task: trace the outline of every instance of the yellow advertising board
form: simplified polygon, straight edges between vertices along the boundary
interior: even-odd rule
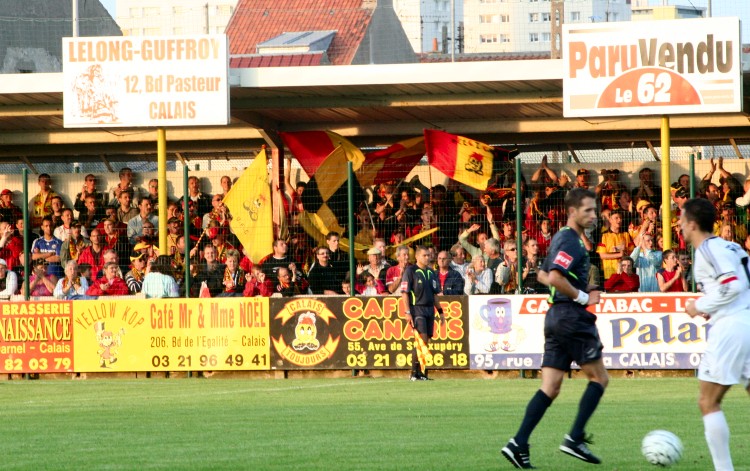
[[[73,303],[73,334],[76,340],[74,354],[75,372],[235,370],[269,370],[269,303],[267,298],[251,298],[115,300],[78,301]]]

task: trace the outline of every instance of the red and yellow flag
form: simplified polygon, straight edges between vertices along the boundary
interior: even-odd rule
[[[493,147],[483,143],[461,136],[455,135],[440,131],[424,129],[426,151],[429,163],[450,178],[474,188],[481,190],[485,190],[492,175],[493,167]]]
[[[426,364],[427,358],[431,357],[432,355],[423,339],[416,329],[414,329],[415,341],[414,347],[417,353],[418,358],[421,368],[423,374],[426,371],[427,363]]]
[[[357,177],[363,187],[365,187],[390,181],[399,181],[404,179],[419,162],[425,154],[425,145],[423,136],[417,137],[398,142],[385,149],[374,151],[367,154],[364,162],[357,173]]]
[[[231,212],[232,218],[230,225],[235,234],[243,245],[248,255],[254,263],[258,263],[263,257],[272,251],[274,238],[273,229],[273,220],[270,188],[267,165],[267,156],[264,148],[253,161],[225,196],[223,202]]]
[[[282,140],[296,158],[308,176],[312,177],[330,154],[338,147],[342,147],[348,159],[352,161],[355,169],[359,167],[365,160],[365,156],[358,147],[342,136],[330,131],[304,131],[302,132],[283,132],[279,133]]]

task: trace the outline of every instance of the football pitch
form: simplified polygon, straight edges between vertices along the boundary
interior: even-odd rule
[[[139,470],[146,469],[183,470],[509,470],[513,467],[500,456],[499,449],[515,432],[528,400],[539,385],[539,379],[443,379],[427,382],[410,382],[403,378],[366,378],[259,380],[234,379],[64,380],[10,381],[0,382],[0,397],[3,420],[0,437],[3,454],[0,469],[57,470]],[[592,450],[604,460],[599,467],[582,463],[556,450],[571,423],[586,380],[566,379],[561,394],[531,438],[532,464],[543,470],[654,470],[640,455],[640,441],[648,431],[661,428],[675,432],[684,442],[685,454],[675,470],[711,470],[712,465],[703,436],[703,425],[696,405],[697,380],[690,378],[628,378],[614,377],[587,431],[595,435]],[[724,406],[732,433],[732,450],[736,470],[750,470],[750,404],[744,389],[736,387],[729,392]]]

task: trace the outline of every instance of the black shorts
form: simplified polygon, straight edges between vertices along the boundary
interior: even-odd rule
[[[564,371],[569,370],[572,360],[581,365],[601,359],[603,347],[595,322],[596,316],[585,310],[583,306],[576,303],[563,303],[553,305],[546,314],[544,331],[545,337],[544,353],[542,367],[549,367]]]
[[[412,306],[412,316],[417,332],[422,334],[426,333],[430,337],[432,337],[434,331],[435,317],[435,311],[434,304],[430,306]]]

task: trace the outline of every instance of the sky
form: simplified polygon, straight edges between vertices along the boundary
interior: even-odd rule
[[[113,19],[116,17],[116,12],[115,8],[116,0],[100,0],[101,4],[107,9]]]

